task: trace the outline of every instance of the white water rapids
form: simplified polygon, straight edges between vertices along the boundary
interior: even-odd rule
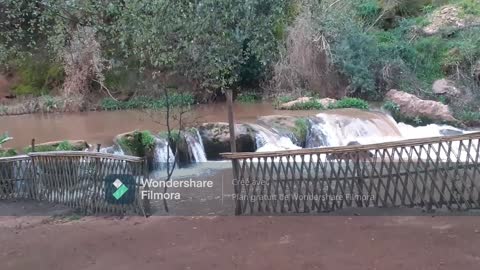
[[[363,111],[347,109],[345,110],[335,110],[324,112],[308,118],[309,126],[306,142],[306,148],[317,148],[341,146],[360,144],[362,145],[409,139],[461,134],[465,132],[451,126],[431,124],[427,126],[415,127],[402,123],[398,123],[390,116],[382,112]],[[267,125],[248,124],[255,132],[256,152],[268,152],[301,149],[290,137]],[[192,164],[208,161],[202,137],[197,129],[192,129],[184,134]],[[170,146],[165,140],[157,138],[154,159],[154,163],[165,163],[174,159],[174,154]],[[121,153],[119,148],[108,148],[109,152]],[[459,149],[457,155],[462,156],[467,154]]]

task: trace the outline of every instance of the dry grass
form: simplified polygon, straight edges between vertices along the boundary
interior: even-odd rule
[[[330,46],[326,38],[322,35],[314,32],[311,12],[305,6],[305,10],[297,17],[292,26],[288,29],[288,33],[286,43],[286,49],[274,67],[274,75],[269,88],[270,92],[269,94],[273,96],[285,93],[298,96],[302,95],[306,92],[313,93],[321,97],[330,97],[339,98],[345,95],[346,82],[332,66],[330,61],[331,57]]]

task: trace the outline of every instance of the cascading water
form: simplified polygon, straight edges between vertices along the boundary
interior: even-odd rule
[[[163,166],[160,164],[165,164],[168,162],[172,162],[175,160],[175,156],[173,153],[167,140],[160,138],[155,138],[154,162],[154,163],[161,166]]]
[[[207,159],[202,139],[198,130],[198,129],[195,128],[190,131],[185,133],[185,138],[188,146],[188,150],[190,155],[195,163],[203,162],[207,162]]]
[[[122,150],[120,146],[116,145],[113,145],[113,146],[102,148],[100,149],[100,153],[103,153],[117,155],[125,155],[124,151]]]
[[[255,137],[257,149],[257,152],[266,152],[288,150],[301,149],[301,147],[295,145],[289,137],[283,136],[279,134],[273,130],[257,124],[248,124],[255,132]]]
[[[402,135],[395,121],[390,117],[382,113],[377,112],[342,110],[338,110],[325,113],[321,113],[314,117],[310,118],[311,127],[308,135],[306,144],[308,148],[312,148],[330,146],[344,146],[356,141],[361,144],[367,144],[390,141],[402,139]]]

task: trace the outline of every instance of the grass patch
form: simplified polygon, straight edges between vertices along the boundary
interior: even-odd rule
[[[25,60],[21,63],[17,64],[17,72],[20,78],[20,82],[13,87],[13,92],[17,95],[31,95],[38,96],[48,94],[53,89],[62,85],[64,78],[64,71],[62,65],[54,63],[49,63],[46,61],[37,61],[30,58]]]
[[[240,102],[241,103],[256,103],[261,101],[261,96],[258,94],[254,92],[244,92],[246,93],[242,93],[237,96],[236,101]]]
[[[300,118],[295,121],[295,126],[292,131],[297,138],[298,139],[302,142],[304,142],[306,139],[309,127],[309,124],[307,119],[303,118]]]
[[[38,152],[45,152],[64,151],[76,151],[75,146],[68,141],[64,141],[60,142],[57,146],[53,145],[41,145],[35,146],[35,151],[32,151],[32,147],[30,146],[26,147],[24,150],[25,153]]]
[[[368,110],[369,108],[368,102],[364,100],[357,98],[344,98],[340,100],[339,100],[334,103],[329,105],[327,108],[332,109],[353,108],[365,110]]]
[[[9,150],[0,150],[0,158],[8,157],[12,157],[17,155],[19,154],[15,151],[17,150],[11,149],[7,149]]]
[[[290,110],[324,110],[325,108],[319,101],[315,99],[311,99],[311,100],[302,103],[298,103],[291,107]]]
[[[109,111],[119,110],[140,109],[147,109],[158,110],[163,109],[167,107],[167,101],[165,98],[159,99],[153,99],[149,97],[139,96],[141,97],[135,97],[127,101],[118,101],[111,98],[106,98],[101,101],[101,109]],[[171,107],[186,107],[190,106],[194,104],[194,98],[192,94],[182,94],[174,93],[169,96],[168,103]]]
[[[465,110],[460,113],[456,115],[457,119],[458,119],[463,123],[468,126],[476,126],[480,124],[480,112]]]
[[[131,134],[129,134],[121,138],[118,142],[123,150],[129,155],[137,156],[139,157],[143,157],[154,149],[155,145],[155,136],[149,131],[136,131]]]

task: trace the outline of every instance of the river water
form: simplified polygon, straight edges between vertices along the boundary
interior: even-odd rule
[[[389,116],[381,112],[362,111],[352,109],[321,111],[295,111],[275,110],[270,103],[257,103],[255,104],[235,104],[234,108],[236,123],[249,123],[256,129],[264,144],[260,146],[263,151],[268,151],[294,148],[292,143],[275,133],[273,127],[260,127],[254,124],[260,116],[276,115],[299,116],[308,116],[311,122],[311,129],[308,146],[313,147],[346,145],[353,141],[363,144],[395,140],[443,135],[442,130],[454,128],[436,125],[415,128],[401,123],[397,123]],[[166,129],[165,122],[165,113],[158,113],[152,114],[142,111],[97,111],[91,112],[52,114],[34,114],[15,116],[0,116],[0,133],[7,132],[15,139],[7,143],[4,147],[22,148],[29,145],[34,137],[37,143],[62,140],[85,140],[92,145],[101,144],[106,147],[112,145],[114,136],[134,130],[150,130],[156,133]],[[212,122],[227,122],[227,107],[225,103],[217,103],[205,105],[195,105],[183,118],[184,126],[189,127],[194,126],[199,123]],[[191,141],[198,141],[193,133]],[[202,160],[201,153],[195,153]],[[178,123],[177,119],[171,122]],[[194,153],[198,149],[192,149]]]
[[[89,112],[52,114],[33,114],[14,116],[0,116],[0,133],[7,132],[15,139],[7,143],[5,147],[23,147],[29,145],[33,137],[38,143],[61,140],[84,140],[93,145],[99,143],[103,145],[111,145],[115,135],[138,129],[143,130],[159,131],[166,130],[164,113],[151,114],[143,111],[95,111]],[[314,115],[316,111],[283,111],[275,110],[271,104],[263,103],[256,104],[235,104],[234,108],[236,121],[240,123],[255,122],[258,116],[279,114],[286,115],[298,115],[303,116]],[[217,104],[199,105],[194,106],[191,111],[184,115],[184,122],[189,126],[193,126],[197,123],[212,122],[228,122],[227,107],[225,103],[215,103]]]

